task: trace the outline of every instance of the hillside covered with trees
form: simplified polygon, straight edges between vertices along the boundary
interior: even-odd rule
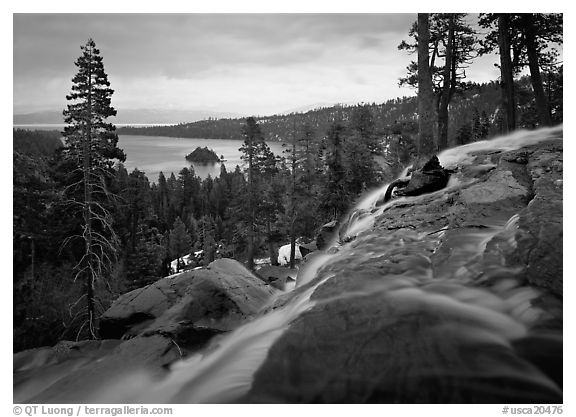
[[[321,108],[302,113],[296,113],[255,118],[265,134],[266,141],[280,141],[293,134],[293,127],[306,124],[321,132],[326,131],[334,121],[348,122],[356,108],[361,107],[367,108],[373,116],[376,134],[383,136],[392,132],[410,135],[416,132],[417,108],[416,97],[402,97],[379,104],[363,104],[352,106],[338,106]],[[448,143],[460,144],[481,138],[491,137],[501,133],[503,120],[500,102],[500,86],[498,81],[481,84],[469,82],[461,84],[461,91],[456,93],[450,104]],[[213,139],[230,139],[243,140],[240,131],[245,119],[214,119],[170,126],[124,127],[118,129],[118,134]],[[518,98],[518,128],[532,128],[538,125],[535,102],[529,75],[524,75],[515,81]],[[562,121],[562,87],[563,67],[561,66],[553,72],[544,73],[546,95],[550,98],[551,116],[555,123]]]

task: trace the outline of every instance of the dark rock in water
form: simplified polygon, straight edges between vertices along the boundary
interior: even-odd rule
[[[301,254],[304,257],[318,249],[316,241],[314,241],[307,243],[303,243],[299,245]]]
[[[335,220],[323,225],[319,230],[316,237],[316,245],[319,250],[323,250],[329,246],[336,235],[339,226],[338,221]]]
[[[398,195],[409,196],[414,196],[437,191],[445,187],[448,182],[450,176],[448,172],[441,166],[437,157],[433,156],[420,170],[413,171],[409,182],[407,186],[401,190],[397,191]]]
[[[286,290],[286,284],[290,281],[295,281],[298,273],[298,269],[291,269],[287,267],[268,265],[257,270],[256,272],[264,281],[268,283],[275,288],[282,290]]]
[[[377,207],[389,201],[392,197],[393,191],[405,188],[408,184],[410,180],[409,178],[401,178],[396,180],[389,184],[388,188],[387,188],[383,197],[377,201],[376,205]]]
[[[194,151],[187,155],[186,155],[185,159],[190,162],[205,163],[205,164],[212,163],[216,163],[222,161],[213,150],[206,147],[197,147]]]
[[[135,290],[120,297],[103,315],[100,321],[100,332],[102,337],[107,338],[133,337],[139,334],[167,334],[186,345],[190,343],[202,345],[214,334],[234,329],[247,319],[257,313],[262,306],[267,302],[274,291],[237,261],[223,258],[215,261],[206,268],[187,272],[164,278],[144,288]]]

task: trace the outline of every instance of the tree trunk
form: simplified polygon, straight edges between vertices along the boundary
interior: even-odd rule
[[[270,219],[267,219],[266,223],[267,235],[267,239],[269,254],[271,265],[277,266],[278,264],[278,255],[275,250],[274,245],[271,239],[271,223]]]
[[[499,44],[501,78],[502,100],[502,105],[505,118],[505,122],[503,128],[503,133],[509,132],[515,130],[516,126],[516,112],[514,86],[512,62],[510,55],[509,28],[509,14],[500,14],[498,18]]]
[[[295,226],[294,228],[295,219],[291,220],[290,241],[290,267],[292,270],[295,266],[295,255],[296,245]]]
[[[451,78],[452,70],[453,53],[454,33],[454,29],[455,23],[453,14],[450,14],[448,37],[446,47],[445,63],[443,71],[443,82],[438,113],[438,150],[442,150],[448,147],[448,124],[449,120],[448,113],[448,109],[450,98],[450,93],[452,82]]]
[[[296,209],[295,205],[296,205],[295,197],[296,189],[296,143],[295,126],[293,130],[294,134],[292,146],[292,168],[291,177],[292,181],[291,198],[290,233],[290,243],[291,247],[290,254],[290,268],[293,269],[295,265],[295,244],[296,238],[295,233]]]
[[[31,275],[33,280],[35,280],[35,242],[33,237],[30,237],[31,249]]]
[[[544,89],[542,79],[540,72],[538,54],[536,43],[536,38],[534,22],[534,16],[531,13],[523,14],[524,31],[532,85],[534,92],[537,110],[541,125],[551,125],[551,120],[548,102]]]
[[[433,91],[431,75],[429,64],[429,17],[427,13],[419,13],[418,16],[418,101],[418,126],[419,130],[417,148],[417,159],[414,165],[414,169],[417,169],[424,165],[436,151],[436,144],[434,138],[434,116]]]
[[[255,221],[254,196],[255,192],[254,190],[253,167],[253,148],[251,142],[249,151],[248,182],[249,191],[248,189],[249,209],[248,246],[248,269],[253,270],[254,268],[254,233],[255,235],[254,227]]]
[[[86,272],[86,279],[85,283],[86,289],[89,338],[97,338],[94,333],[95,325],[95,302],[94,298],[95,286],[93,273],[96,267],[93,263],[92,230],[92,215],[91,211],[92,199],[91,176],[90,178],[91,162],[92,118],[92,72],[90,66],[88,73],[86,128],[83,145],[83,168],[84,190],[84,214],[85,230],[84,235],[87,267]]]

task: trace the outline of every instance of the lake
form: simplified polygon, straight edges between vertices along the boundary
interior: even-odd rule
[[[126,135],[119,135],[118,146],[124,150],[127,158],[124,164],[130,173],[135,167],[145,173],[150,182],[157,182],[160,170],[168,178],[172,172],[177,176],[181,169],[191,165],[184,157],[199,146],[211,148],[219,157],[224,156],[226,169],[230,172],[238,165],[242,168],[241,154],[239,149],[244,141],[239,140],[217,139],[197,139],[154,136]],[[192,163],[196,174],[203,179],[209,176],[216,177],[220,175],[220,163],[214,164],[204,164]],[[64,124],[45,124],[43,125],[13,125],[14,128],[21,128],[31,130],[63,130]],[[267,142],[272,152],[278,156],[282,155],[283,148],[281,142]],[[146,126],[144,125],[130,125],[134,126]]]
[[[124,150],[127,157],[125,165],[129,172],[136,168],[145,172],[150,182],[157,182],[160,170],[168,178],[172,171],[177,177],[180,170],[185,167],[189,167],[190,163],[184,157],[198,147],[207,147],[213,150],[219,156],[223,156],[225,160],[224,164],[229,172],[234,170],[237,165],[243,166],[239,149],[244,142],[239,140],[213,139],[197,139],[151,136],[127,135],[119,135],[118,146]],[[219,176],[220,170],[220,163],[212,164],[204,164],[192,163],[196,175],[204,179],[209,175],[213,177]],[[281,142],[267,142],[273,153],[280,156],[283,149]]]

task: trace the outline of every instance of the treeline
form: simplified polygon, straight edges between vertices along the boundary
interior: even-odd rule
[[[13,149],[14,153],[35,155],[40,156],[44,156],[49,155],[63,146],[61,139],[61,133],[57,131],[30,131],[22,129],[13,129]]]

